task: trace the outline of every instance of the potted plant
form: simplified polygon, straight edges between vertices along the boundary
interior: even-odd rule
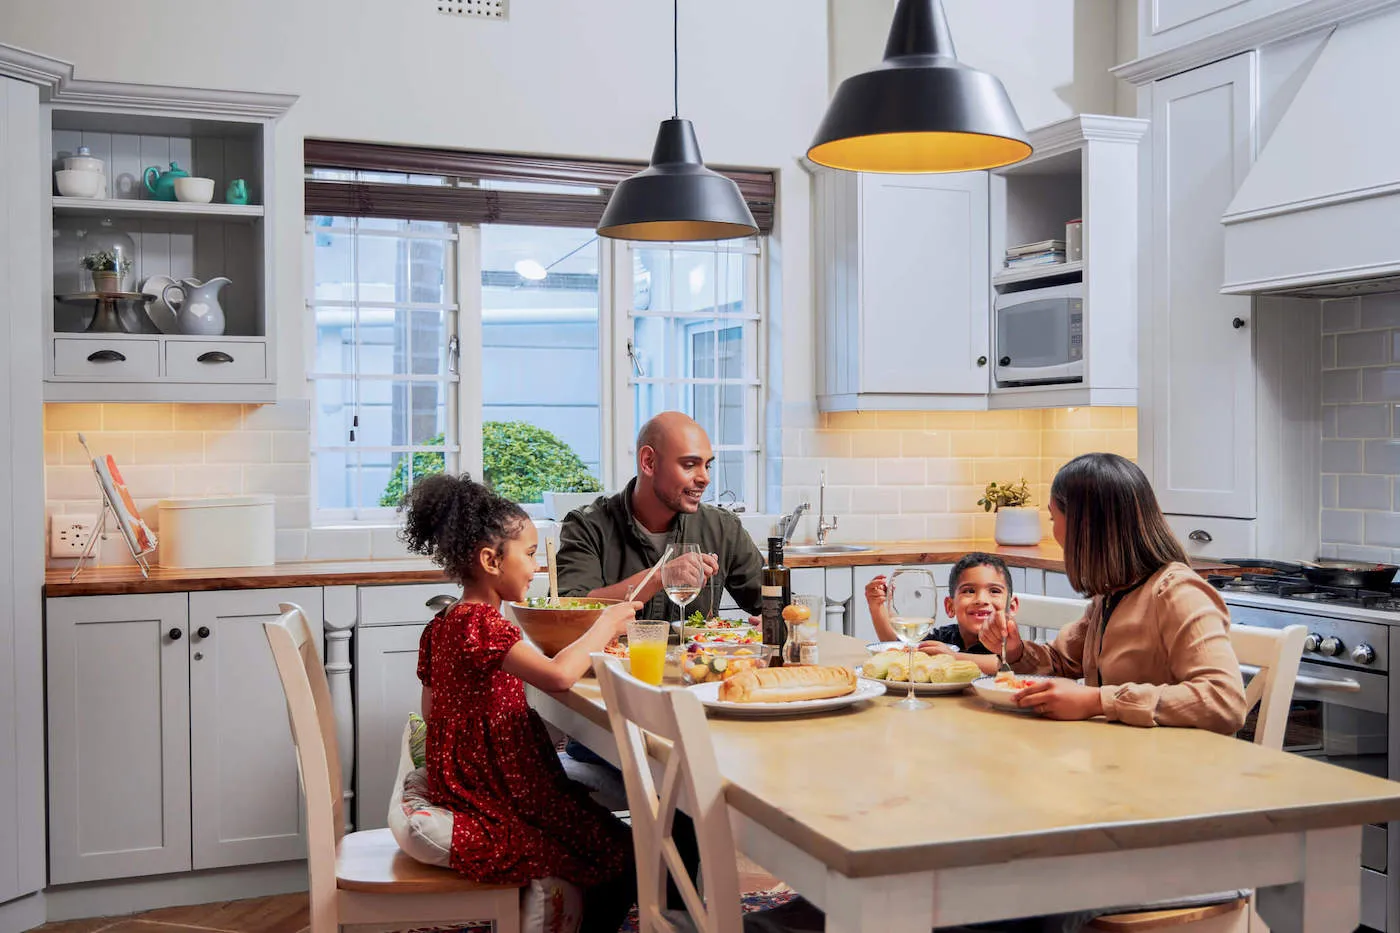
[[[988,483],[983,496],[977,503],[987,511],[994,511],[996,515],[994,536],[997,543],[1003,545],[1035,545],[1041,540],[1041,529],[1039,511],[1031,505],[1031,494],[1026,480],[1022,478],[1019,483],[1002,485],[995,482]]]
[[[103,293],[119,292],[126,275],[130,270],[132,262],[114,250],[99,249],[82,256],[82,267],[90,272],[96,292]]]

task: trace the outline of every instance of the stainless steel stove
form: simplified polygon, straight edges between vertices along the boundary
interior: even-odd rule
[[[1400,779],[1400,731],[1390,732],[1388,723],[1400,713],[1400,689],[1391,691],[1388,678],[1389,658],[1400,657],[1400,587],[1386,592],[1311,585],[1301,574],[1301,567],[1265,561],[1239,561],[1242,565],[1263,570],[1234,576],[1207,576],[1208,580],[1221,591],[1234,623],[1275,628],[1303,624],[1308,630],[1284,740],[1284,750],[1393,780]],[[1400,823],[1364,827],[1361,875],[1363,925],[1384,933],[1400,933]],[[1242,736],[1252,736],[1252,719]]]

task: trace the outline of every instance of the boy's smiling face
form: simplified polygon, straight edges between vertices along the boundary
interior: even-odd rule
[[[992,566],[980,565],[965,569],[958,579],[956,589],[946,597],[944,602],[947,615],[956,619],[967,643],[975,643],[984,624],[989,621],[997,610],[1015,612],[1015,598],[1010,596],[1007,583],[998,569]]]

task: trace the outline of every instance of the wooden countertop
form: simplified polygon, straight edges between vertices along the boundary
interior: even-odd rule
[[[372,585],[449,582],[446,574],[425,559],[321,562],[290,562],[261,567],[184,570],[153,567],[149,581],[134,566],[85,568],[76,581],[69,581],[70,569],[56,568],[46,572],[44,591],[46,597],[131,594],[267,588],[298,586]],[[791,568],[952,563],[971,550],[987,551],[1001,556],[1009,565],[1064,573],[1062,549],[1050,539],[1030,547],[1004,547],[989,541],[944,541],[880,543],[871,550],[829,555],[793,555],[784,559]],[[1197,570],[1220,568],[1224,565],[1192,561]]]
[[[912,712],[892,707],[896,697],[887,696],[832,714],[779,720],[709,719],[731,806],[799,848],[851,877],[999,863],[1029,857],[1052,857],[1382,822],[1400,818],[1400,784],[1200,730],[1167,728],[1143,729],[1099,720],[1067,723],[993,710],[971,694],[930,698],[934,709]],[[603,729],[609,728],[596,681],[589,678],[568,693],[548,695]],[[867,656],[860,641],[833,633],[819,633],[821,658],[827,664],[856,664]]]

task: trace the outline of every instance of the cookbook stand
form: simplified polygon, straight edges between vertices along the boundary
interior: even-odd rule
[[[143,551],[138,544],[135,534],[121,519],[120,514],[97,467],[97,462],[89,452],[90,462],[102,499],[98,523],[70,576],[70,582],[75,580],[92,554],[99,538],[106,538],[109,518],[119,531],[144,578],[149,579],[150,567],[146,557],[156,551],[155,545]],[[80,435],[85,450],[87,449],[85,439]]]

